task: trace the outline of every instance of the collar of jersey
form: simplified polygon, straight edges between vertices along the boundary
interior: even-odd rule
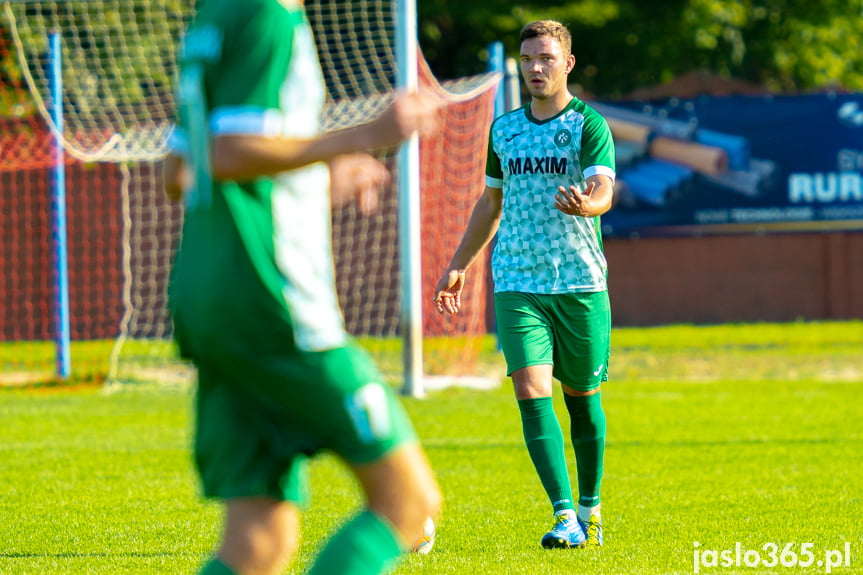
[[[558,118],[574,107],[578,100],[574,95],[569,102],[560,112],[553,116],[544,120],[539,120],[534,117],[531,111],[531,103],[525,104],[525,113],[528,120],[535,124],[540,125],[550,122]]]

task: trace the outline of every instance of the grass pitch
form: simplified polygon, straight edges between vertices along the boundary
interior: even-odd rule
[[[550,527],[550,509],[523,445],[517,407],[508,381],[492,391],[449,389],[432,393],[424,400],[405,399],[437,474],[446,500],[434,549],[428,556],[411,556],[395,573],[545,574],[560,573],[694,573],[696,552],[756,549],[767,563],[773,543],[777,558],[788,543],[797,556],[806,542],[814,555],[811,567],[700,566],[699,573],[825,573],[829,551],[849,549],[847,563],[832,568],[832,573],[863,573],[863,408],[863,322],[845,323],[622,329],[614,331],[610,381],[602,388],[608,431],[602,495],[606,545],[601,551],[543,551],[538,538]],[[192,394],[186,386],[138,386],[107,393],[98,387],[0,390],[0,574],[194,573],[220,538],[220,506],[200,500],[190,456]],[[322,456],[312,466],[312,504],[303,517],[303,541],[293,572],[302,573],[321,541],[357,507],[360,493],[345,470],[332,457]],[[565,429],[569,421],[558,390],[554,403]],[[570,473],[574,481],[575,461],[568,445]]]

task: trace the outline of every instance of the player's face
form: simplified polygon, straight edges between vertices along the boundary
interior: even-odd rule
[[[556,39],[549,37],[537,37],[524,40],[521,45],[520,60],[521,71],[528,90],[533,98],[542,99],[552,98],[565,89],[568,75],[575,63],[575,58],[571,55],[565,55],[562,46]]]

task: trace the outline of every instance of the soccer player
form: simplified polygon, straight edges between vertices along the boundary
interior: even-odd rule
[[[468,268],[497,232],[492,262],[498,332],[519,407],[527,449],[555,513],[553,529],[540,540],[545,549],[603,545],[600,496],[606,422],[600,399],[600,384],[607,379],[610,335],[610,313],[599,217],[610,209],[615,171],[613,142],[605,119],[570,93],[566,81],[575,64],[569,31],[559,22],[546,20],[528,24],[521,31],[520,69],[531,98],[529,103],[496,119],[490,130],[485,191],[477,201],[463,237],[435,291],[438,311],[457,314]],[[560,381],[571,424],[571,438],[576,457],[579,498],[576,511],[565,458],[563,434],[552,405],[553,377]]]
[[[178,157],[170,156],[165,166],[166,192],[175,197],[182,193],[186,206],[182,240],[172,273],[171,298],[176,337],[182,354],[197,366],[195,457],[205,496],[226,501],[226,517],[220,548],[201,573],[254,575],[277,573],[290,563],[299,541],[299,511],[306,498],[307,458],[327,448],[351,468],[366,496],[366,506],[331,537],[314,562],[311,574],[366,575],[388,570],[422,531],[427,518],[437,516],[441,493],[406,412],[369,359],[347,336],[335,292],[330,222],[331,190],[333,202],[357,199],[365,212],[375,208],[377,190],[389,180],[389,172],[373,157],[356,151],[390,147],[419,131],[422,135],[435,129],[438,103],[431,95],[401,93],[381,116],[365,125],[321,135],[324,84],[312,33],[301,2],[286,0],[206,0],[198,4],[195,20],[186,34],[180,56]]]

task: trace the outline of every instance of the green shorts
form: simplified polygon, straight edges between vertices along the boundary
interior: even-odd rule
[[[302,504],[307,500],[306,458],[324,449],[331,450],[349,462],[361,464],[376,460],[397,446],[417,439],[412,424],[392,389],[383,383],[372,361],[362,349],[352,345],[316,353],[290,352],[278,357],[219,357],[197,358],[199,377],[196,406],[197,425],[195,441],[195,457],[205,496],[226,499],[265,495]]]
[[[507,364],[507,374],[531,365],[553,365],[553,376],[574,390],[587,391],[597,388],[606,380],[610,353],[610,334],[611,322],[609,301],[607,291],[593,293],[539,294],[516,292],[495,293],[495,309],[499,339]]]

